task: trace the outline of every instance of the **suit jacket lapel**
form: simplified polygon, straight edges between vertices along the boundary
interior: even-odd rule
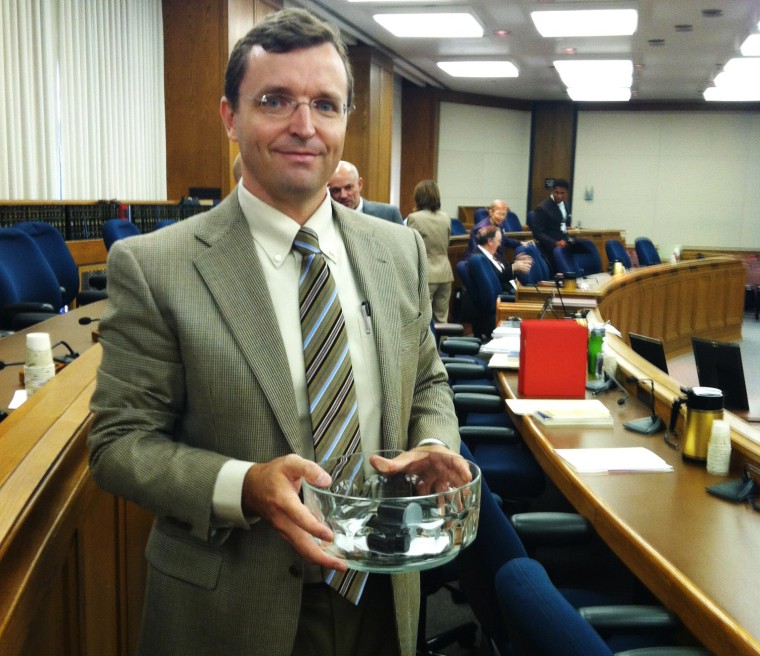
[[[234,193],[228,198],[229,210],[226,215],[218,214],[213,221],[204,222],[196,236],[210,247],[196,258],[195,266],[217,303],[220,313],[262,388],[289,444],[295,453],[304,456],[300,438],[297,408],[285,350],[274,316],[274,310],[248,225]]]
[[[382,399],[383,449],[403,448],[398,442],[398,431],[387,430],[390,418],[399,417],[401,412],[400,388],[398,382],[398,367],[400,348],[400,316],[397,297],[399,286],[393,267],[389,265],[391,258],[385,247],[375,239],[372,222],[345,210],[341,206],[333,203],[335,217],[356,277],[357,284],[370,306],[373,317],[373,331],[379,363],[380,375],[383,388]]]

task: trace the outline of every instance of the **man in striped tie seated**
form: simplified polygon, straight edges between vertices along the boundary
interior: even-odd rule
[[[89,440],[91,470],[100,486],[149,508],[157,516],[145,551],[149,566],[139,651],[142,655],[413,656],[420,596],[417,574],[364,574],[347,571],[345,561],[326,555],[313,539],[331,540],[331,531],[310,514],[299,497],[302,478],[319,487],[330,483],[330,473],[317,464],[328,455],[399,448],[406,453],[384,465],[390,474],[434,451],[458,451],[458,430],[445,374],[429,328],[431,318],[424,244],[417,233],[387,222],[370,220],[330,199],[326,185],[342,154],[353,88],[349,61],[337,31],[300,9],[271,14],[236,45],[228,63],[220,111],[227,135],[240,146],[243,178],[218,207],[166,229],[115,245],[109,255],[109,307],[100,324],[103,357],[92,405],[94,420]],[[463,464],[461,483],[470,476]]]

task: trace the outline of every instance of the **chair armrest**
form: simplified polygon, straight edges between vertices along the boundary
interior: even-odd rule
[[[495,396],[491,394],[473,393],[454,393],[454,404],[470,412],[480,412],[493,413],[505,411],[504,403],[500,396]]]
[[[434,328],[437,334],[442,337],[445,336],[461,336],[464,332],[464,326],[461,324],[445,322],[434,322]]]
[[[451,355],[477,355],[480,350],[480,340],[472,340],[459,337],[455,338],[448,338],[441,341],[439,348],[442,352]]]
[[[85,290],[80,292],[77,296],[77,301],[80,306],[89,304],[101,300],[107,299],[108,295],[106,291],[98,289],[94,289],[90,290]]]
[[[489,443],[516,444],[520,442],[521,438],[514,429],[506,427],[496,426],[461,426],[459,430],[460,436],[465,443],[475,445]]]
[[[478,363],[466,361],[448,361],[444,363],[448,375],[451,380],[473,380],[492,377],[491,372],[485,363]]]
[[[581,616],[593,626],[596,630],[604,632],[612,632],[632,630],[639,632],[643,630],[650,631],[674,630],[680,627],[680,622],[675,615],[661,606],[647,605],[607,605],[583,607],[578,609]]]
[[[529,512],[515,514],[510,517],[510,521],[523,542],[530,545],[557,546],[582,543],[592,535],[592,530],[589,522],[579,514],[564,512]]]
[[[93,274],[88,278],[89,285],[93,288],[97,290],[105,290],[107,285],[107,276],[104,274]]]
[[[7,304],[2,307],[3,314],[12,315],[27,312],[43,312],[56,313],[56,309],[49,303],[35,302],[19,302],[17,303]]]
[[[465,393],[485,394],[494,395],[499,395],[499,391],[494,385],[486,384],[452,384],[451,388],[454,394]]]

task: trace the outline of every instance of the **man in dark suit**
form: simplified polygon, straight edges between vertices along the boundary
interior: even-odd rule
[[[362,197],[363,181],[355,165],[346,161],[341,161],[329,181],[329,188],[330,194],[334,200],[354,210],[392,222],[403,225],[403,218],[398,208],[389,204],[367,200]]]
[[[330,396],[330,410],[350,397],[345,419],[327,429],[341,437],[348,425],[353,446],[367,453],[383,449],[403,449],[402,456],[379,463],[388,475],[459,450],[458,429],[446,376],[432,336],[425,246],[418,233],[367,218],[330,200],[326,185],[341,156],[353,91],[350,63],[337,30],[298,8],[270,14],[237,43],[229,59],[220,113],[229,138],[241,147],[242,179],[229,196],[214,209],[152,234],[116,243],[109,253],[109,305],[100,322],[102,360],[91,405],[94,418],[88,441],[91,470],[99,486],[152,510],[156,517],[146,548],[148,570],[139,653],[143,656],[206,656],[210,654],[410,656],[414,655],[420,593],[416,573],[360,575],[359,600],[346,598],[324,582],[347,569],[345,560],[326,554],[314,539],[332,541],[333,532],[308,511],[299,497],[302,479],[324,488],[331,478],[316,459],[312,410],[314,377],[306,374],[307,343],[338,344],[335,356],[348,371],[339,394]],[[300,283],[314,269],[329,286],[328,301],[336,317],[332,330],[302,336]],[[469,477],[456,458],[454,470],[461,482]],[[304,239],[317,243],[304,253]]]
[[[569,182],[563,178],[559,178],[554,181],[551,196],[535,208],[532,229],[533,234],[552,271],[554,270],[553,249],[557,246],[565,246],[572,241],[568,236],[567,232],[570,228],[572,219],[569,211],[568,200]]]
[[[498,227],[491,225],[481,229],[478,233],[476,239],[477,247],[473,257],[484,257],[489,263],[501,284],[502,291],[512,293],[513,289],[510,283],[520,273],[525,273],[529,272],[533,262],[532,258],[526,254],[519,254],[511,264],[503,263],[497,255],[502,242],[502,234]]]

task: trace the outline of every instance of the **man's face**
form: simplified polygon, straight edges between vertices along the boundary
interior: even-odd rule
[[[363,183],[362,178],[354,174],[352,170],[341,167],[335,171],[329,181],[329,191],[332,198],[343,205],[352,209],[356,209],[359,205]]]
[[[568,197],[568,190],[563,187],[555,187],[552,192],[552,196],[556,204],[558,204],[562,202],[566,202]]]
[[[493,255],[495,255],[501,245],[502,241],[502,235],[500,230],[498,230],[491,239],[489,239],[486,245],[487,250]]]
[[[313,47],[295,50],[287,53],[269,53],[255,45],[249,55],[247,71],[240,85],[238,106],[235,111],[223,97],[220,112],[229,138],[239,143],[243,165],[243,183],[255,196],[297,220],[306,220],[324,199],[327,182],[340,160],[346,131],[346,115],[331,119],[321,116],[308,105],[309,100],[317,98],[334,99],[346,104],[348,89],[347,76],[342,60],[332,44],[323,44]],[[277,93],[290,96],[302,102],[290,116],[276,117],[265,114],[254,101],[264,95]]]
[[[502,203],[493,203],[489,210],[489,214],[490,220],[492,225],[496,226],[500,226],[503,222],[507,214],[507,207],[505,203],[501,202]]]

